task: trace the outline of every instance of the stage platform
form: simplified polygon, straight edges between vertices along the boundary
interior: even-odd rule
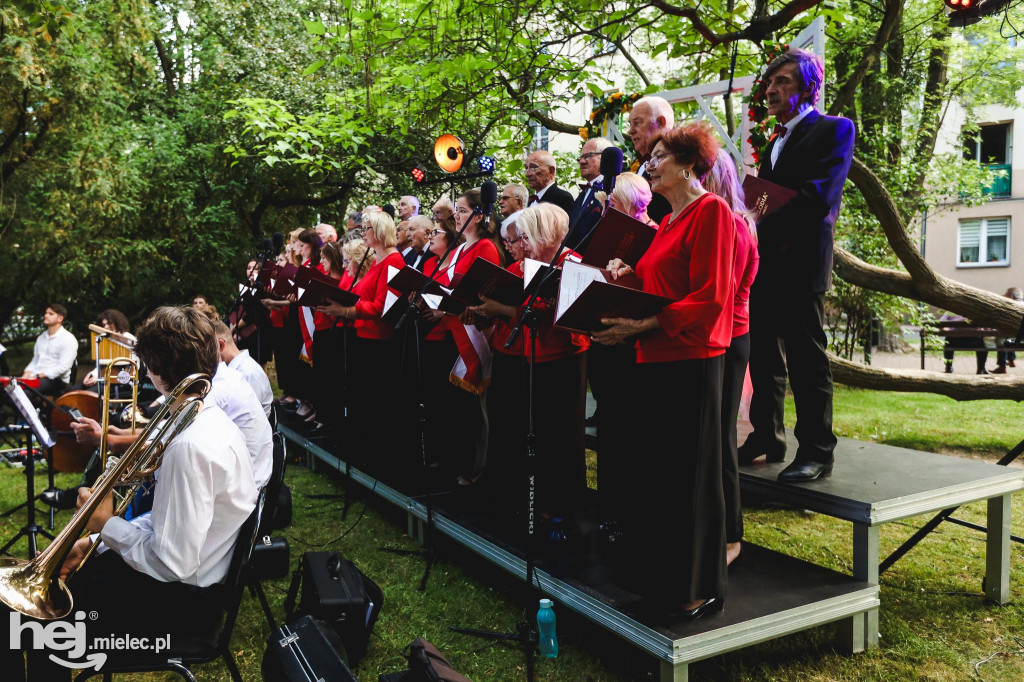
[[[641,614],[639,598],[614,584],[598,544],[595,519],[583,511],[572,520],[571,540],[555,555],[540,547],[536,574],[542,592],[660,660],[661,682],[681,682],[687,679],[689,663],[836,621],[842,650],[849,652],[861,651],[866,646],[865,615],[878,609],[878,585],[851,577],[751,544],[744,545],[744,558],[731,569],[725,611],[692,623],[660,624]],[[524,515],[496,509],[484,489],[444,491],[431,495],[435,530],[524,581],[526,577]],[[422,537],[427,516],[427,500],[422,494],[377,480],[371,472],[352,466],[347,470],[352,480],[406,511],[410,520],[410,531]],[[284,423],[278,427],[291,444],[307,450],[311,460],[344,473],[348,464],[335,454],[326,442],[310,440]]]
[[[879,572],[879,528],[882,524],[931,513],[987,499],[986,561],[983,585],[985,600],[1003,605],[1009,601],[1010,529],[1012,493],[1024,489],[1024,470],[952,456],[923,452],[876,443],[840,438],[836,447],[834,468],[831,477],[804,483],[780,483],[776,476],[792,459],[798,446],[791,430],[787,434],[787,461],[769,464],[762,460],[740,468],[742,491],[772,501],[850,521],[853,526],[853,576],[877,585]],[[876,644],[878,635],[878,614],[876,610],[868,614],[865,626],[868,647]],[[739,442],[743,442],[750,430],[749,422],[738,422]]]

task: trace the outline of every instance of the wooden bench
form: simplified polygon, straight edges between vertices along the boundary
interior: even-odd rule
[[[925,370],[926,340],[927,335],[933,335],[949,339],[965,338],[982,339],[997,337],[1003,337],[1002,333],[995,329],[974,325],[965,320],[947,320],[936,323],[937,327],[923,326],[919,329],[920,339],[921,369]],[[957,351],[966,352],[986,351],[991,352],[1007,352],[1024,351],[1024,344],[1018,343],[1019,339],[1014,339],[1014,343],[1006,346],[990,345],[984,342],[982,346],[972,348],[962,347],[952,347],[947,344],[943,350],[952,353]]]

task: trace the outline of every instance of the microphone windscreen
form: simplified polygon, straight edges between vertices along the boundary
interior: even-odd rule
[[[382,207],[382,211],[390,215],[393,220],[395,218],[396,210],[394,206],[389,204],[387,204]]]
[[[284,244],[284,235],[280,232],[275,232],[272,236],[272,243],[273,251],[275,255],[281,252],[283,248]]]
[[[481,203],[486,207],[493,207],[497,200],[498,196],[497,186],[495,182],[491,181],[486,181],[481,186]]]
[[[260,248],[261,252],[265,252],[269,251],[272,247],[272,239],[266,238],[261,242],[261,246]]]
[[[622,172],[623,160],[623,151],[614,145],[603,150],[601,154],[600,172],[604,179],[606,186],[610,179],[617,177]]]

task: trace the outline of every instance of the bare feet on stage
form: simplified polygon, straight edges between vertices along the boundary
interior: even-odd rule
[[[726,550],[727,566],[732,564],[740,557],[742,549],[742,542],[726,543]]]

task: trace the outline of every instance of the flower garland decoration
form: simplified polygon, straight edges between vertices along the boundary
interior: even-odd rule
[[[759,74],[752,87],[749,95],[744,98],[744,102],[748,105],[748,118],[751,123],[751,134],[747,141],[751,145],[752,154],[755,164],[759,163],[762,155],[771,139],[773,129],[777,122],[774,116],[768,116],[767,95],[767,83],[762,80],[765,68],[779,55],[790,49],[788,44],[775,43],[767,42],[762,53],[762,63]]]
[[[580,137],[585,141],[593,137],[607,136],[608,123],[614,120],[621,114],[626,114],[631,111],[636,101],[643,97],[643,93],[637,92],[628,94],[618,91],[597,100],[586,125],[578,129]]]

